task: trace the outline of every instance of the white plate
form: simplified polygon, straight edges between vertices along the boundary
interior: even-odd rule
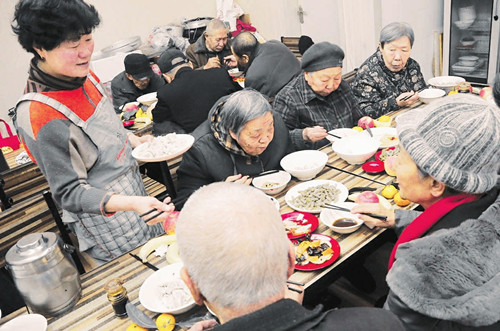
[[[378,148],[381,149],[390,147],[394,147],[398,145],[399,145],[399,139],[397,139],[389,141],[383,137],[392,136],[398,137],[397,136],[397,132],[396,128],[388,127],[377,127],[375,128],[371,128],[371,130],[373,134],[375,139],[378,139],[381,143],[380,147]],[[368,130],[364,130],[361,134],[369,136]]]
[[[141,156],[143,150],[147,149],[150,143],[144,143],[136,147],[132,152],[132,156],[136,159],[140,161],[147,162],[158,162],[168,160],[176,157],[182,154],[188,150],[194,144],[195,138],[188,134],[175,134],[176,140],[178,139],[179,143],[179,146],[173,150],[169,151],[169,153],[155,156],[156,157],[147,157]],[[158,137],[154,138],[157,139]]]
[[[338,128],[340,129],[335,129],[328,132],[328,133],[339,136],[339,137],[343,138],[347,136],[358,134],[359,134],[359,132],[353,129],[349,128]],[[326,138],[331,142],[338,140],[339,139],[330,135],[329,136],[328,134]]]
[[[43,331],[47,330],[47,321],[45,317],[39,314],[30,314],[26,315],[22,315],[15,318],[7,322],[0,327],[0,331],[15,331],[19,330],[19,331],[23,330],[36,331]]]
[[[195,306],[195,302],[193,298],[185,305],[172,309],[168,309],[162,301],[161,296],[161,286],[166,283],[168,279],[181,279],[180,272],[183,263],[170,264],[158,270],[147,278],[141,286],[139,293],[139,301],[145,308],[153,312],[160,313],[164,313],[179,314],[188,310]],[[186,285],[185,290],[190,293]]]
[[[137,98],[136,101],[142,104],[150,105],[154,102],[157,101],[157,92],[150,92],[152,93],[145,94]]]
[[[340,192],[336,197],[334,201],[329,201],[329,203],[336,203],[345,201],[348,195],[348,190],[346,186],[338,182],[331,180],[311,180],[297,185],[293,187],[286,193],[285,198],[286,203],[293,209],[302,212],[317,213],[321,213],[321,208],[313,209],[307,209],[296,206],[291,201],[300,194],[299,191],[302,191],[312,187],[319,186],[324,184],[328,184],[336,187]]]

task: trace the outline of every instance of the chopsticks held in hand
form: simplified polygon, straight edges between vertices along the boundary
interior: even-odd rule
[[[340,139],[341,139],[343,138],[339,136],[331,133],[329,132],[327,132],[327,134],[333,137]]]
[[[415,92],[414,94],[408,95],[400,99],[399,101],[405,101],[409,99],[415,95],[417,93],[419,93],[425,89],[427,88],[425,87]]]
[[[160,211],[145,219],[144,220],[146,223],[155,218],[159,216],[164,213],[164,211]],[[156,211],[158,209],[152,209],[144,213],[139,215],[141,217],[143,217],[152,213]]]
[[[149,217],[144,220],[146,223],[155,218],[161,215],[165,211],[162,211],[158,212]],[[139,217],[143,217],[152,213],[156,211],[158,209],[154,208],[150,210],[139,215]],[[164,198],[167,198],[169,196],[168,192]]]
[[[322,207],[332,209],[334,210],[345,211],[350,213],[351,211],[350,209],[335,205],[331,204],[326,204]],[[387,216],[369,213],[361,213],[361,214],[374,218],[384,221],[388,220],[387,219]]]

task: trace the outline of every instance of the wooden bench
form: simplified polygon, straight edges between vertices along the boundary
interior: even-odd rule
[[[298,47],[300,37],[286,37],[282,36],[281,38],[281,42],[290,49],[295,56],[300,60],[302,57],[302,56],[299,51],[299,45]]]

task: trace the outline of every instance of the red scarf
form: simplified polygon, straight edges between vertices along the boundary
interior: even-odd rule
[[[463,204],[477,200],[479,196],[470,194],[460,194],[441,199],[432,205],[423,212],[405,228],[399,237],[391,253],[388,267],[389,271],[395,261],[396,252],[399,245],[421,237],[425,233],[444,216],[456,207]]]

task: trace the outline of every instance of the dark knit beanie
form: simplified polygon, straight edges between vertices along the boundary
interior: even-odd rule
[[[414,109],[397,117],[397,130],[401,144],[419,168],[437,180],[452,188],[461,192],[472,193],[483,193],[488,191],[496,185],[500,166],[500,109],[477,96],[469,94],[458,94],[445,97],[431,103],[423,109]]]
[[[326,68],[335,67],[342,67],[342,62],[344,58],[344,53],[342,49],[338,46],[334,44],[327,42],[321,42],[313,45],[308,48],[303,55],[301,65],[302,69],[306,72],[312,72],[321,70]]]

